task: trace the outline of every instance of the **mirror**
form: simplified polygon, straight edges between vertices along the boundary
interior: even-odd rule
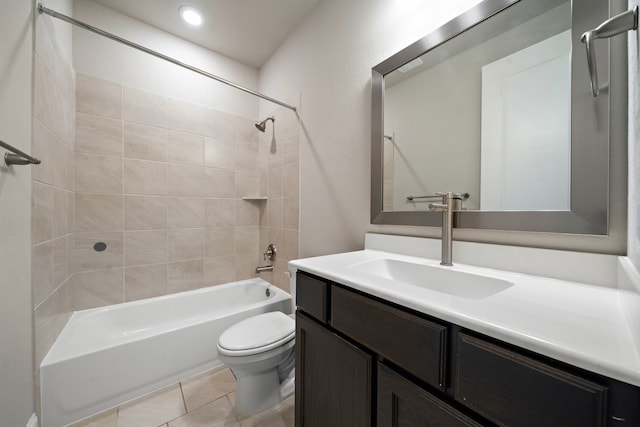
[[[456,227],[591,234],[606,234],[608,221],[610,102],[608,85],[598,99],[591,96],[585,53],[579,36],[609,17],[607,2],[592,0],[573,3],[569,0],[485,0],[467,12],[372,69],[372,224],[439,225],[441,214],[427,211],[437,191],[451,191],[469,194],[457,215]],[[604,43],[598,47],[599,67],[608,71],[608,45]]]

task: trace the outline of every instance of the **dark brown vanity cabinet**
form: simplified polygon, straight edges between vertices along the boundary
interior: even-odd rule
[[[372,375],[373,357],[365,352],[336,335],[298,311],[296,318],[296,425],[308,427],[365,427],[372,426],[371,413]]]
[[[378,362],[377,381],[377,426],[382,427],[410,426],[423,427],[435,426],[458,427],[482,427],[481,423],[475,421],[383,364]]]
[[[299,272],[297,276],[296,395],[296,427],[415,426],[424,427],[491,426],[520,427],[597,427],[640,426],[640,388],[585,371],[512,346],[350,289],[318,277]]]
[[[566,371],[548,365],[532,358],[460,332],[457,337],[456,369],[454,389],[455,399],[499,425],[516,426],[600,427],[606,425],[607,387],[585,379]]]

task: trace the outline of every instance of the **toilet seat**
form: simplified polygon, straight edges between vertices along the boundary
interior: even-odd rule
[[[230,356],[244,356],[262,353],[281,346],[294,338],[295,334],[295,321],[290,317],[282,312],[276,311],[257,315],[241,321],[229,328],[221,334],[218,343],[218,350],[223,354]]]

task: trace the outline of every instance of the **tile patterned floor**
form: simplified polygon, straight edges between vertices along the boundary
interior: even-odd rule
[[[70,427],[294,427],[294,405],[293,396],[268,411],[249,417],[238,414],[234,411],[235,393],[235,379],[229,368],[218,368],[187,379],[177,384],[168,387],[75,424]]]

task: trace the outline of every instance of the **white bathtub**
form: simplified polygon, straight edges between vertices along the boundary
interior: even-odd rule
[[[40,366],[41,412],[42,427],[61,427],[123,403],[207,369],[220,365],[217,355],[216,344],[219,336],[227,328],[240,320],[255,314],[274,311],[292,312],[291,296],[260,278],[256,278],[197,290],[76,312],[71,317]]]

